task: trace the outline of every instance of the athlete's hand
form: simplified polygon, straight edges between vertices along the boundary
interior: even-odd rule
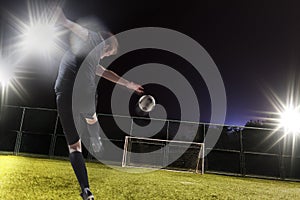
[[[144,92],[144,88],[140,85],[133,82],[129,82],[126,86],[128,88],[132,90],[133,90],[139,94],[145,93]]]

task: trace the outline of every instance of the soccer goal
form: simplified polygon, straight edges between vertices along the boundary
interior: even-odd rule
[[[187,171],[204,174],[204,143],[188,142],[184,141],[166,140],[155,139],[139,137],[126,136],[124,146],[122,165],[122,167],[133,167],[152,168],[156,168],[172,170]]]

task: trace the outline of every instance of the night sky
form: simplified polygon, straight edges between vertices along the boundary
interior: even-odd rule
[[[293,78],[298,79],[300,60],[300,1],[247,1],[243,0],[229,1],[152,1],[92,0],[68,0],[62,4],[67,17],[73,20],[88,16],[93,16],[99,18],[113,34],[134,28],[151,26],[168,28],[179,31],[191,37],[204,47],[216,64],[223,78],[227,96],[227,111],[226,124],[233,125],[244,125],[247,121],[261,116],[260,112],[269,111],[275,111],[267,97],[269,90],[272,90],[285,101],[288,85]],[[27,59],[22,63],[23,71],[21,82],[28,94],[21,99],[14,92],[10,91],[7,104],[40,107],[55,108],[54,82],[57,74],[60,56],[51,57],[51,62],[38,58]],[[201,78],[192,78],[193,71],[191,66],[183,60],[168,52],[143,50],[132,52],[116,61],[111,68],[120,75],[132,67],[149,62],[159,62],[173,67],[185,75],[192,84],[199,98],[201,110],[201,121],[208,122],[210,114],[210,102],[206,86]],[[20,0],[0,1],[1,13],[2,49],[8,48],[15,40],[16,32],[12,26],[8,23],[6,11],[22,19],[27,15],[26,1]],[[107,89],[99,94],[108,97],[114,84],[102,81]],[[101,112],[109,112],[104,101],[99,108]],[[64,49],[69,48],[66,43]],[[122,64],[122,68],[116,67]],[[69,37],[65,35],[63,39]]]

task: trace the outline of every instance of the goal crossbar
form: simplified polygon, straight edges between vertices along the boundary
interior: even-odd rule
[[[178,163],[193,163],[194,168],[193,169],[194,172],[204,174],[204,143],[191,142],[175,140],[170,140],[158,139],[139,137],[130,136],[126,136],[125,139],[123,155],[122,162],[122,167],[133,167],[156,168],[159,166],[148,164],[142,163],[142,161],[135,166],[135,162],[131,162],[131,152],[136,149],[132,149],[132,144],[138,145],[140,149],[142,148],[146,148],[150,146],[163,147],[167,144],[172,144],[171,147],[176,147],[176,149],[189,145],[188,150],[193,152],[192,156],[186,156],[185,160],[181,158],[181,160],[179,159],[174,162],[175,164],[177,161],[177,167]],[[173,154],[172,149],[167,151],[161,152],[157,156],[157,160],[162,160],[162,162],[167,163],[169,157]],[[176,170],[171,164],[170,166],[163,166],[164,169],[172,168]],[[179,167],[181,169],[185,169],[180,167]],[[187,151],[183,153],[187,153]]]

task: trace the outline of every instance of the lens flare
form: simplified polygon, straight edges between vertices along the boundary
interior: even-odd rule
[[[0,83],[2,87],[4,87],[8,85],[9,85],[10,81],[13,77],[14,74],[12,69],[8,64],[1,60],[0,61]]]
[[[41,56],[41,55],[48,58],[54,55],[62,54],[67,44],[62,40],[61,36],[68,32],[60,26],[55,24],[58,18],[57,8],[61,5],[52,3],[47,4],[44,2],[34,1],[28,1],[27,8],[28,16],[18,16],[6,11],[5,15],[7,19],[9,24],[17,34],[16,38],[13,39],[14,43],[10,44],[14,49],[18,49],[20,55],[21,55],[25,58],[28,54]]]
[[[28,28],[27,32],[24,33],[24,44],[25,48],[26,48],[33,51],[35,50],[40,51],[47,51],[51,52],[54,49],[55,45],[55,40],[57,39],[57,35],[55,34],[55,30],[54,25],[48,24],[43,24],[39,23],[39,24],[32,25],[34,26]]]
[[[7,103],[7,101],[8,95],[10,91],[14,92],[20,99],[25,99],[28,95],[25,89],[19,80],[24,78],[20,76],[20,71],[18,67],[18,64],[13,62],[14,61],[7,62],[4,58],[0,57],[0,85],[1,95],[0,100],[1,98],[0,104],[2,105]]]
[[[279,126],[284,128],[285,132],[287,133],[291,133],[295,134],[300,132],[300,115],[299,108],[292,106],[288,107],[287,107],[285,111],[281,113],[280,114],[280,120]]]
[[[299,92],[300,86],[300,82],[296,82],[296,76],[290,79],[288,87],[287,86],[285,101],[274,91],[270,89],[270,93],[268,93],[267,97],[273,107],[274,112],[267,112],[268,117],[263,119],[268,124],[275,128],[275,132],[279,130],[284,132],[284,134],[296,134],[300,133],[300,90]]]

